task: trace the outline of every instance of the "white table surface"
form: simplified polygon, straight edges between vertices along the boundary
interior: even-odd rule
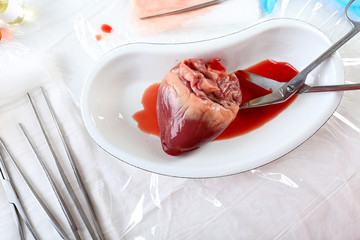
[[[230,0],[199,17],[192,18],[180,26],[171,26],[161,29],[153,25],[139,26],[132,21],[131,1],[127,0],[58,1],[40,0],[29,0],[23,3],[27,10],[26,18],[21,25],[9,28],[13,35],[10,41],[0,43],[0,135],[7,143],[29,178],[69,234],[70,230],[34,156],[19,131],[17,122],[22,122],[29,128],[35,139],[41,139],[40,132],[25,96],[25,91],[30,91],[38,103],[42,102],[37,87],[42,84],[50,95],[70,143],[106,239],[343,239],[360,239],[360,215],[360,129],[359,92],[346,92],[336,112],[320,130],[303,144],[288,154],[266,165],[250,171],[226,177],[203,179],[188,179],[163,176],[135,168],[109,155],[97,146],[89,136],[82,122],[79,106],[82,85],[86,75],[99,57],[117,46],[131,42],[179,42],[199,40],[224,35],[244,28],[261,21],[273,18],[295,18],[312,24],[324,32],[334,42],[349,29],[343,17],[341,6],[330,0],[279,0],[272,14],[267,14],[260,10],[258,1]],[[60,239],[11,164],[7,164],[26,210],[41,239]],[[360,82],[360,36],[356,36],[339,51],[344,63],[346,83]],[[17,230],[4,191],[0,187],[0,239],[17,239]],[[56,182],[60,182],[53,162],[43,140],[38,140],[39,149],[46,157],[46,161],[55,176]],[[105,36],[102,41],[95,41],[95,35],[100,33],[100,26],[105,23],[113,27],[114,32]],[[80,235],[85,239],[90,239],[85,227],[79,223]],[[62,162],[67,173],[72,173],[65,156]],[[27,229],[26,239],[32,239]],[[54,140],[55,146],[61,146],[59,141]],[[76,184],[75,178],[71,176],[71,183]],[[48,114],[44,119],[50,122]],[[50,133],[55,131],[49,127]]]

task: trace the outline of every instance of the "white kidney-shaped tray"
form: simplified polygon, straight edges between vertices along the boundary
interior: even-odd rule
[[[195,178],[215,177],[229,175],[249,170],[268,163],[288,153],[312,136],[328,119],[336,109],[343,94],[338,92],[302,94],[283,112],[265,125],[245,135],[226,140],[210,142],[199,149],[188,154],[176,157],[170,156],[163,152],[159,137],[147,134],[138,129],[137,123],[131,116],[142,108],[141,101],[144,90],[152,84],[161,81],[168,71],[184,58],[202,58],[206,60],[218,57],[229,72],[246,68],[265,59],[288,62],[299,70],[303,69],[332,44],[327,37],[315,27],[299,20],[283,19],[275,19],[260,23],[249,28],[226,36],[199,42],[176,44],[133,43],[116,48],[99,59],[87,77],[83,87],[81,102],[82,117],[90,135],[100,147],[117,158],[129,164],[148,171],[171,176]],[[326,85],[344,83],[344,72],[341,58],[336,54],[311,73],[307,80],[307,84]]]

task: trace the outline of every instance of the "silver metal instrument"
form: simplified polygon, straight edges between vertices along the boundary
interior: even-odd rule
[[[239,108],[246,108],[264,106],[272,104],[280,103],[285,101],[298,92],[304,85],[307,77],[309,73],[325,60],[328,58],[360,31],[360,22],[351,19],[348,14],[350,5],[356,0],[351,0],[346,7],[345,12],[345,16],[348,21],[352,27],[351,31],[338,41],[321,55],[303,70],[298,74],[290,81],[279,88],[271,93],[242,104]]]
[[[62,143],[65,150],[83,197],[92,222],[91,224],[84,211],[62,167],[43,125],[39,112],[30,94],[27,94],[29,100],[44,137],[54,159],[57,167],[66,189],[70,196],[74,204],[92,239],[98,239],[103,240],[105,238],[102,232],[89,197],[87,193],[80,175],[75,163],[62,129],[55,114],[54,110],[43,88],[41,86],[41,92],[54,122]],[[19,123],[20,128],[29,145],[36,156],[53,190],[67,220],[75,238],[76,239],[81,239],[76,223],[72,215],[65,202],[63,197],[48,170],[29,133],[26,129],[24,125]],[[19,220],[19,213],[35,239],[39,239],[26,216],[21,204],[13,187],[2,156],[0,154],[0,171],[4,188],[12,207],[17,225],[19,230],[19,234],[21,239],[24,237]],[[71,239],[42,200],[40,196],[32,186],[14,159],[14,158],[3,140],[0,137],[0,146],[2,150],[8,157],[23,180],[25,184],[33,195],[40,206],[62,239]],[[95,231],[93,228],[92,224],[94,225]]]
[[[295,94],[310,93],[322,92],[343,91],[360,90],[360,83],[355,83],[353,84],[348,84],[330,85],[312,86],[305,84],[301,87],[299,89]],[[237,70],[242,72],[242,77],[248,81],[249,81],[269,91],[283,87],[286,83],[287,82],[280,82],[273,79],[268,78],[249,72],[242,70]]]
[[[188,7],[181,9],[169,12],[163,13],[158,14],[144,17],[139,18],[142,20],[158,17],[170,15],[177,14],[181,13],[195,10],[207,7],[218,4],[222,2],[226,1],[228,0],[213,0],[211,1],[199,4],[189,7]]]
[[[95,227],[96,235],[94,232],[80,204],[77,199],[76,195],[74,193],[69,183],[67,187],[66,181],[64,181],[70,195],[79,210],[79,213],[83,219],[84,222],[93,239],[97,239],[104,240],[105,238],[101,230],[100,225],[97,218],[93,207],[89,197],[78,169],[74,161],[74,159],[68,146],[69,146],[65,137],[64,136],[63,131],[59,124],[59,122],[57,118],[53,108],[43,88],[41,86],[41,91],[44,97],[47,106],[50,112],[61,140],[61,141],[66,152],[67,156],[72,168],[81,192],[84,198],[86,206],[89,211],[91,219]],[[60,172],[63,171],[59,163],[60,168],[59,169]],[[40,120],[38,117],[39,124],[42,125]],[[50,147],[52,145],[49,143]]]
[[[52,187],[57,199],[60,204],[64,214],[71,228],[74,235],[77,240],[80,240],[80,235],[79,235],[77,226],[70,212],[60,192],[60,191],[56,185],[45,164],[40,155],[36,149],[36,148],[25,128],[22,124],[19,124],[21,130],[30,146],[37,158],[40,164],[48,179],[51,186]]]
[[[90,234],[93,239],[97,239],[97,236],[94,231],[80,203],[80,202],[75,194],[74,190],[69,181],[64,171],[56,154],[54,149],[50,143],[49,137],[44,128],[42,121],[40,120],[39,113],[32,99],[30,94],[28,93],[27,95],[39,124],[42,132],[49,147],[61,177],[65,185],[65,187],[76,207],[79,213],[81,218]],[[42,93],[49,109],[51,113],[53,116],[53,112],[51,107],[43,89],[42,87],[41,89]],[[70,219],[71,221],[71,217],[70,215]],[[72,230],[76,230],[78,229],[74,229]],[[80,236],[76,236],[77,238]]]
[[[24,239],[24,236],[21,224],[20,217],[24,222],[26,226],[27,227],[34,238],[35,239],[39,239],[26,214],[15,189],[10,178],[9,172],[8,172],[4,161],[3,160],[2,156],[0,154],[0,167],[1,181],[6,195],[10,204],[15,220],[18,230],[20,239]],[[3,145],[1,138],[0,141],[1,145]]]
[[[25,176],[25,175],[19,167],[17,163],[15,161],[4,141],[0,138],[0,144],[2,148],[8,156],[15,167],[17,171],[25,183],[25,184],[33,195],[40,206],[56,230],[62,238],[63,239],[70,239],[70,238],[66,233],[54,216],[41,199],[39,195],[32,186],[29,181]],[[35,238],[38,239],[40,238]]]

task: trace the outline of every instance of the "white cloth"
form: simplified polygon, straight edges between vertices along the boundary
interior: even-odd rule
[[[348,28],[341,14],[341,6],[331,1],[282,0],[278,2],[272,14],[265,15],[249,1],[233,0],[225,2],[221,9],[234,13],[238,4],[256,15],[253,19],[219,19],[215,31],[210,31],[214,26],[207,25],[206,21],[212,14],[193,20],[191,28],[186,24],[178,29],[149,32],[137,31],[127,19],[132,14],[129,1],[57,1],[36,0],[26,2],[27,9],[32,10],[33,18],[12,29],[14,36],[11,42],[0,44],[0,135],[7,144],[27,176],[70,235],[70,229],[41,168],[21,133],[17,123],[22,122],[31,134],[57,182],[60,183],[60,178],[25,94],[28,90],[36,103],[40,105],[41,113],[63,165],[78,195],[79,190],[54,128],[51,118],[44,105],[38,86],[44,86],[47,92],[63,127],[97,214],[106,239],[360,239],[360,193],[358,187],[360,183],[360,114],[357,104],[360,100],[359,92],[346,92],[337,111],[317,133],[302,145],[282,158],[254,170],[226,177],[207,179],[187,179],[166,177],[135,168],[107,154],[90,139],[82,122],[78,101],[85,76],[99,56],[117,46],[131,41],[151,41],[172,42],[191,41],[225,34],[268,18],[281,17],[293,17],[312,23],[326,33],[330,39],[337,40]],[[42,239],[60,239],[9,161],[5,159],[21,199],[36,230]],[[358,36],[340,50],[345,66],[346,82],[359,82],[360,60],[360,38]],[[0,239],[17,239],[17,230],[4,192],[0,186]],[[114,33],[99,43],[94,37],[102,23],[107,23],[114,28]],[[82,236],[87,240],[89,235],[79,220],[79,216],[75,215]],[[32,239],[27,229],[26,239]],[[66,202],[71,202],[67,195]]]

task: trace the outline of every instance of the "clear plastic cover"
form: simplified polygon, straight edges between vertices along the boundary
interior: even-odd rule
[[[360,95],[358,91],[345,92],[337,110],[324,126],[308,140],[288,154],[264,166],[237,175],[205,179],[191,179],[163,176],[133,167],[107,154],[91,140],[82,122],[79,105],[82,84],[87,74],[99,57],[118,46],[133,42],[158,42],[171,43],[188,42],[218,37],[249,27],[254,24],[274,18],[293,18],[310,23],[320,29],[333,42],[341,38],[351,28],[344,17],[344,1],[316,0],[278,0],[270,14],[264,10],[261,1],[229,0],[217,5],[191,13],[155,19],[147,21],[138,19],[145,7],[149,13],[155,10],[141,4],[148,1],[133,0],[77,1],[36,1],[24,2],[26,15],[23,23],[15,27],[1,26],[13,34],[10,41],[0,41],[0,136],[6,142],[34,186],[54,212],[70,235],[71,231],[36,160],[19,130],[17,122],[21,122],[29,128],[58,183],[60,178],[43,139],[25,94],[28,90],[41,106],[42,102],[38,87],[45,86],[70,143],[106,239],[339,239],[360,239],[360,213],[359,203],[360,165],[360,112],[358,106]],[[25,208],[40,237],[48,239],[60,239],[8,160],[5,159]],[[344,63],[346,84],[359,82],[360,60],[360,35],[356,37],[339,50]],[[17,230],[5,194],[0,186],[0,227],[2,239],[17,239]],[[76,182],[65,156],[61,161],[74,186]],[[53,132],[51,119],[42,106],[43,117],[48,124],[49,132]],[[60,154],[64,155],[55,133],[51,133]],[[85,227],[79,224],[80,233],[85,239],[89,237]],[[105,24],[112,28],[110,32],[101,28]],[[32,238],[27,231],[27,239]],[[80,189],[74,188],[78,195]],[[197,1],[182,1],[192,3]]]

